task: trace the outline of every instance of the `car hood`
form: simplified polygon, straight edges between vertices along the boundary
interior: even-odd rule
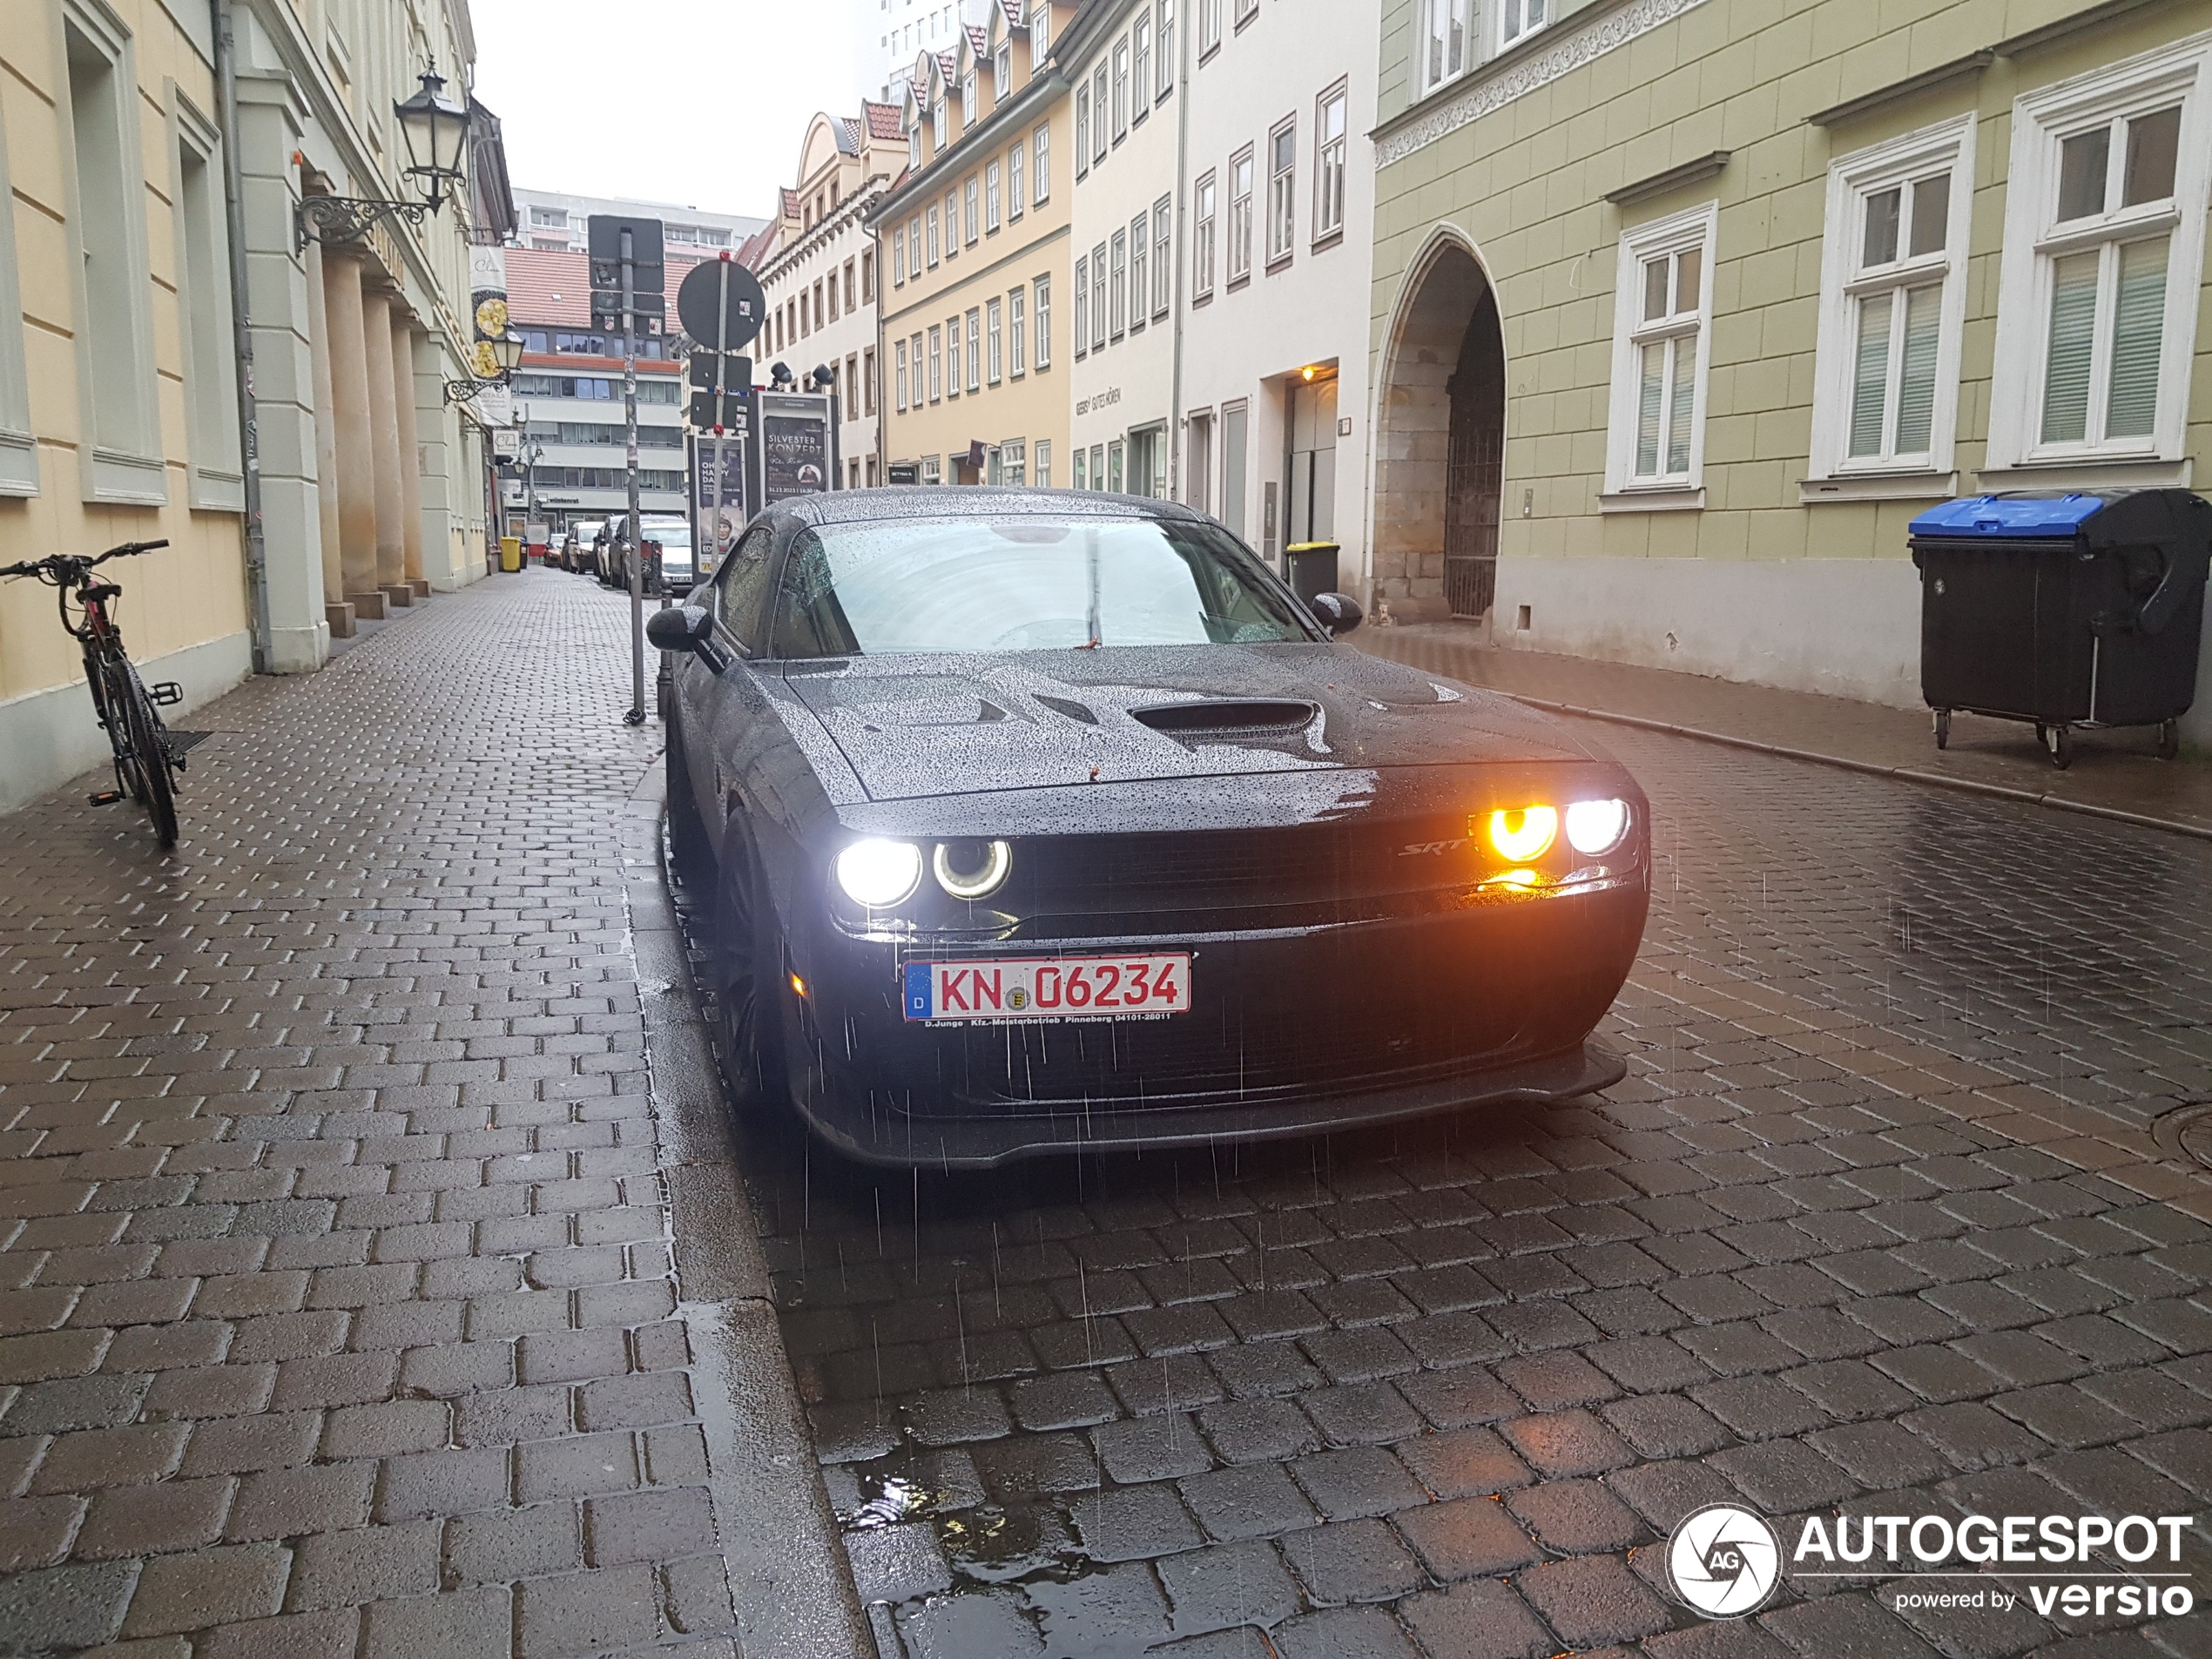
[[[1608,759],[1555,722],[1506,698],[1341,646],[1318,644],[1188,646],[862,658],[786,665],[786,681],[819,721],[872,799],[895,800],[1084,784],[1516,761]]]

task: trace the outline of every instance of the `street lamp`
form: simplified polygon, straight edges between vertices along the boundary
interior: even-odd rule
[[[415,96],[394,105],[409,161],[402,173],[426,184],[427,194],[420,200],[350,198],[329,195],[304,196],[295,209],[296,246],[302,251],[311,239],[327,245],[356,241],[379,219],[402,219],[416,226],[442,208],[450,186],[456,186],[466,175],[462,158],[471,117],[467,105],[448,103],[441,95],[445,84],[432,64],[421,76]]]
[[[510,328],[499,336],[479,343],[479,352],[488,352],[497,370],[492,376],[444,381],[443,401],[447,405],[475,400],[488,388],[509,385],[520,362],[525,342],[521,335]]]

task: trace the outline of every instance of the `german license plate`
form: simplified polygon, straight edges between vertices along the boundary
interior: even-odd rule
[[[906,963],[903,971],[903,1007],[907,1022],[950,1022],[991,1021],[1148,1018],[1187,1012],[1190,1006],[1190,956],[1187,954],[1035,959],[995,959]]]

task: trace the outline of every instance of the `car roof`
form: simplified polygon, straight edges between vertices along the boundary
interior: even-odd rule
[[[896,486],[818,493],[788,498],[766,509],[766,516],[820,527],[895,518],[941,518],[948,515],[1006,516],[1028,515],[1112,518],[1145,517],[1161,521],[1205,522],[1205,516],[1178,502],[1150,497],[1084,491],[1006,487],[1001,486]]]

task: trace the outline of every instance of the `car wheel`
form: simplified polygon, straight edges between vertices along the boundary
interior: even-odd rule
[[[725,1082],[734,1108],[753,1110],[783,1097],[786,1089],[776,1001],[780,968],[776,937],[752,861],[741,853],[734,829],[727,841],[718,884],[716,970],[718,1022],[716,1034]]]
[[[666,759],[667,808],[671,850],[678,873],[688,880],[710,867],[711,853],[690,775],[680,726],[669,725]]]

